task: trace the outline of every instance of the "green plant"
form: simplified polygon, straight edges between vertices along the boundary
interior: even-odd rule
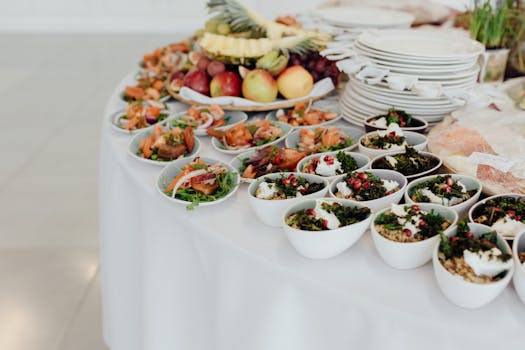
[[[510,22],[510,19],[513,15],[513,0],[506,0],[499,7],[493,8],[489,2],[484,2],[481,6],[477,0],[476,5],[469,17],[469,29],[471,38],[472,38],[484,44],[487,49],[507,48],[508,34],[513,29],[509,26]]]

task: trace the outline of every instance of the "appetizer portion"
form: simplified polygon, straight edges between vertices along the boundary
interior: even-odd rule
[[[466,201],[473,197],[477,191],[475,190],[467,190],[467,188],[460,180],[456,180],[450,175],[443,176],[439,175],[434,178],[420,183],[416,185],[412,188],[412,193],[410,193],[410,198],[415,202],[425,202],[434,203],[446,206],[453,206]]]
[[[355,159],[351,155],[341,151],[334,156],[333,154],[328,154],[313,158],[305,162],[300,170],[305,173],[326,176],[335,176],[351,172],[359,168]]]
[[[203,202],[211,202],[216,201],[226,196],[236,186],[235,181],[235,173],[231,172],[223,165],[219,163],[215,164],[207,164],[198,157],[191,162],[185,165],[181,171],[168,185],[163,191],[167,196],[189,202],[187,209],[191,210]]]
[[[416,175],[430,170],[438,166],[439,162],[437,158],[426,156],[417,152],[414,148],[407,146],[404,153],[391,155],[387,155],[381,158],[373,164],[374,168],[381,169],[387,169],[397,171],[406,176]]]
[[[171,161],[186,156],[192,152],[194,148],[195,142],[193,131],[191,127],[186,127],[184,130],[178,127],[172,129],[164,130],[162,126],[156,124],[152,134],[142,139],[138,147],[137,155],[146,159],[149,159],[157,161]]]
[[[351,137],[347,135],[338,127],[320,127],[314,130],[312,129],[300,129],[300,140],[298,141],[296,146],[298,150],[308,155],[310,154],[334,151],[348,147],[353,144]]]
[[[123,95],[123,99],[128,102],[139,101],[158,100],[169,95],[166,89],[164,77],[156,75],[150,76],[147,72],[137,78],[137,82],[136,85],[126,86]]]
[[[473,211],[472,217],[473,221],[482,224],[489,226],[505,237],[513,237],[525,229],[525,200],[521,198],[505,197],[497,197],[482,204]]]
[[[369,172],[353,172],[346,175],[342,180],[336,184],[336,189],[335,196],[339,198],[350,199],[358,201],[366,201],[378,199],[394,193],[400,189],[400,185],[397,181],[382,179]]]
[[[457,229],[457,235],[449,237],[441,233],[441,239],[438,254],[439,259],[444,268],[453,274],[461,276],[464,280],[474,283],[485,284],[497,281],[504,277],[505,275],[512,266],[512,258],[510,254],[505,254],[498,248],[496,231],[489,232],[477,237],[470,231],[466,222],[459,222]]]
[[[325,184],[316,182],[308,182],[308,180],[300,176],[296,177],[293,173],[286,177],[283,175],[277,179],[267,179],[260,183],[255,193],[255,196],[260,199],[271,200],[279,200],[295,198],[321,191],[325,186]]]
[[[370,216],[371,212],[369,208],[363,207],[346,206],[338,203],[327,200],[316,200],[316,204],[314,209],[303,209],[291,214],[286,220],[286,224],[295,229],[309,231],[314,231],[331,230],[357,223],[366,219]]]
[[[218,130],[214,128],[207,129],[208,135],[217,138],[222,144],[225,149],[235,150],[260,146],[272,142],[285,135],[284,130],[277,124],[273,123],[268,120],[258,120],[256,121],[248,122],[237,124],[226,130]]]
[[[521,252],[519,254],[519,259],[521,263],[525,265],[525,251]]]
[[[190,41],[183,41],[171,44],[164,47],[160,47],[149,53],[144,53],[141,65],[146,71],[158,74],[160,75],[170,73],[174,71],[179,71],[188,65],[188,54],[190,50]]]
[[[383,131],[379,130],[373,133],[365,135],[361,140],[362,146],[373,149],[384,150],[389,150],[393,151],[403,149],[407,144],[405,137],[403,133],[398,124],[393,123],[389,126],[387,130]]]
[[[276,119],[281,122],[290,124],[295,127],[300,126],[305,126],[316,125],[331,121],[338,117],[337,113],[330,111],[325,111],[311,107],[311,102],[309,103],[302,102],[296,104],[294,108],[286,111],[282,109],[277,110],[275,114]]]
[[[250,157],[242,159],[242,165],[239,170],[243,178],[254,179],[267,174],[286,171],[295,171],[298,162],[307,155],[294,149],[282,148],[272,145],[270,145],[258,150]]]
[[[424,125],[417,120],[418,119],[413,119],[412,115],[402,110],[397,110],[394,108],[390,108],[386,114],[377,116],[368,120],[369,124],[382,128],[388,128],[392,124],[396,124],[402,128],[407,127],[416,127]]]
[[[447,229],[452,223],[441,215],[433,210],[429,212],[424,211],[417,205],[408,206],[402,205],[392,204],[391,209],[379,215],[376,219],[374,223],[376,231],[384,237],[392,241],[404,243],[407,242],[416,242],[425,240],[434,236]]]
[[[188,127],[198,130],[205,130],[209,128],[213,128],[226,125],[228,116],[226,117],[223,109],[219,105],[201,106],[197,106],[193,105],[186,111],[184,116],[173,120],[172,125],[183,128]]]
[[[129,103],[124,114],[117,116],[115,123],[119,128],[131,131],[148,127],[164,120],[170,115],[165,104],[155,101],[149,101],[145,103],[137,102]]]

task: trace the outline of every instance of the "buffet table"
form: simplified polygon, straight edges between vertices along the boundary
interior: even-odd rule
[[[492,303],[478,310],[465,310],[451,304],[440,292],[430,262],[421,268],[405,271],[392,269],[379,258],[368,233],[356,244],[338,257],[326,260],[308,260],[297,254],[286,239],[281,229],[263,225],[251,210],[246,194],[247,185],[242,185],[232,198],[218,205],[187,211],[184,206],[168,202],[155,190],[155,183],[161,168],[138,162],[129,155],[127,149],[130,138],[111,129],[108,119],[112,112],[125,106],[117,94],[133,77],[132,73],[117,88],[106,106],[102,133],[100,171],[100,249],[104,334],[107,345],[113,350],[216,349],[270,349],[275,350],[308,349],[447,349],[451,348],[474,349],[494,347],[522,348],[525,341],[525,309],[511,285]],[[213,150],[204,136],[201,155],[229,161],[229,157]]]

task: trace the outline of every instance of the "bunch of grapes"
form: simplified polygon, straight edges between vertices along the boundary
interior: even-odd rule
[[[294,53],[290,54],[289,65],[301,65],[312,74],[315,82],[324,78],[328,77],[332,79],[334,86],[338,84],[340,72],[336,65],[336,61],[331,61],[322,56],[317,52],[313,52],[303,55],[296,54]]]

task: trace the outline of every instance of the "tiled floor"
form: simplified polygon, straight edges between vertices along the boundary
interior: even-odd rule
[[[144,50],[178,39],[179,35],[30,35],[0,34],[0,102],[0,147],[3,151],[0,160],[0,297],[0,349],[19,350],[98,350],[107,349],[102,340],[100,288],[98,278],[97,238],[98,234],[97,215],[98,140],[102,113],[107,97],[123,75],[134,69]]]

